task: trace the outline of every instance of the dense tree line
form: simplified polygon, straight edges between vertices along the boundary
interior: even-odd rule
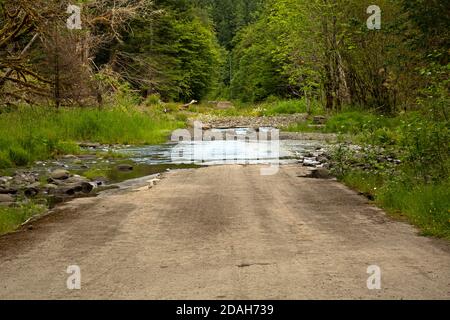
[[[264,0],[223,0],[219,1],[213,0],[197,0],[196,3],[200,6],[207,9],[209,14],[213,20],[218,39],[221,45],[227,50],[231,50],[234,46],[233,42],[234,38],[239,30],[251,23],[258,17],[258,14],[263,7]]]
[[[449,1],[407,1],[381,0],[376,2],[383,12],[381,30],[369,30],[366,24],[369,2],[356,0],[89,0],[74,2],[82,8],[83,30],[68,30],[66,26],[68,0],[0,0],[0,97],[3,105],[23,102],[71,105],[102,104],[105,95],[127,87],[145,97],[150,94],[158,94],[165,100],[183,101],[203,98],[212,92],[218,95],[250,102],[263,100],[271,96],[290,98],[310,97],[321,101],[329,109],[339,110],[343,105],[362,105],[388,113],[414,106],[418,100],[426,96],[448,96],[449,30]]]
[[[78,105],[102,104],[104,96],[125,89],[134,91],[144,96],[155,93],[165,99],[186,100],[193,98],[200,99],[216,84],[219,76],[221,53],[209,15],[203,7],[187,0],[93,0],[81,1],[55,0],[0,0],[0,100],[2,105],[26,102],[33,104]],[[66,22],[70,15],[67,11],[69,4],[77,4],[81,9],[82,30],[68,30]]]
[[[134,20],[131,25],[133,32],[125,35],[123,43],[117,45],[117,49],[122,59],[120,69],[124,71],[128,81],[141,90],[145,91],[145,95],[152,93],[159,93],[165,100],[170,99],[186,101],[194,98],[198,100],[205,96],[217,81],[221,56],[220,49],[216,39],[212,24],[206,12],[200,7],[194,6],[190,1],[170,0],[155,0],[155,7],[162,10],[158,17],[150,21],[141,17]]]
[[[347,104],[367,106],[389,113],[412,106],[424,94],[423,89],[432,86],[440,87],[444,95],[449,85],[442,82],[448,79],[450,5],[449,1],[405,1],[381,0],[376,2],[383,12],[381,30],[368,30],[366,22],[369,16],[366,11],[371,2],[355,0],[267,0],[263,11],[258,20],[239,32],[234,40],[235,46],[233,53],[235,69],[231,86],[233,97],[249,101],[260,101],[272,95],[283,97],[301,97],[310,95],[322,100],[328,109],[338,109]]]

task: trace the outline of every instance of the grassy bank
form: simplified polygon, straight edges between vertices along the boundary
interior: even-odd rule
[[[17,166],[25,166],[37,160],[42,160],[55,157],[62,154],[75,153],[79,152],[76,142],[83,141],[98,142],[108,144],[155,144],[164,142],[171,131],[184,125],[182,121],[156,112],[139,110],[134,107],[123,108],[119,107],[101,109],[95,108],[76,108],[56,110],[52,108],[39,107],[23,107],[18,110],[6,113],[0,114],[0,169]]]
[[[307,121],[292,125],[283,130],[293,132],[316,132],[341,134],[342,147],[336,149],[332,156],[334,174],[345,184],[367,196],[393,216],[405,219],[419,228],[423,234],[450,239],[450,184],[449,180],[450,164],[450,125],[441,106],[430,104],[424,108],[428,112],[411,111],[389,116],[353,107],[333,113],[328,113],[328,120],[324,126],[312,126],[312,116]],[[365,151],[359,154],[349,147],[348,142],[364,147]],[[385,158],[396,158],[400,164],[393,165]],[[286,110],[282,106],[272,110]],[[316,108],[317,112],[325,113],[321,108]]]
[[[233,106],[229,108],[221,110],[217,109],[214,104],[207,104],[203,103],[198,105],[193,105],[188,109],[192,112],[202,114],[209,114],[219,116],[252,116],[256,117],[271,116],[291,114],[302,113],[309,113],[313,115],[320,114],[324,111],[317,101],[312,101],[308,102],[304,99],[281,100],[273,98],[267,101],[256,104],[249,104],[236,101],[233,102]]]
[[[351,188],[361,192],[370,197],[380,207],[384,209],[394,217],[408,221],[420,229],[422,235],[433,236],[450,240],[450,180],[431,183],[394,179],[377,174],[369,173],[359,170],[351,170],[340,176],[339,179]]]
[[[16,110],[0,114],[0,176],[2,170],[13,171],[6,168],[11,168],[30,165],[37,160],[43,160],[57,157],[64,154],[75,154],[81,152],[77,143],[82,141],[97,142],[107,144],[155,144],[165,142],[173,129],[184,126],[184,119],[178,115],[167,115],[157,108],[150,106],[143,108],[128,106],[129,107],[87,108],[62,108],[58,110],[46,107],[22,107]],[[6,208],[0,206],[0,234],[13,231],[25,221],[46,209],[41,205],[25,204],[14,207]]]
[[[363,193],[393,216],[403,218],[418,227],[423,234],[443,238],[450,239],[450,182],[449,178],[450,166],[450,138],[449,123],[443,118],[438,119],[433,118],[433,114],[423,114],[415,112],[411,112],[392,117],[388,117],[365,111],[349,111],[331,116],[328,122],[322,131],[340,133],[350,135],[353,143],[368,148],[363,154],[356,154],[349,148],[344,148],[334,152],[333,158],[336,174],[343,183]],[[388,162],[385,158],[394,158],[399,160],[400,164],[394,165]]]
[[[19,226],[30,218],[45,211],[46,207],[41,205],[29,204],[24,204],[19,207],[5,208],[0,207],[0,235],[16,230],[18,226]]]

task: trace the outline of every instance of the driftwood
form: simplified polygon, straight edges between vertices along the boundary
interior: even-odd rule
[[[196,104],[199,102],[196,100],[192,100],[190,103],[182,105],[181,107],[180,105],[180,109],[185,110],[187,110],[191,105]]]

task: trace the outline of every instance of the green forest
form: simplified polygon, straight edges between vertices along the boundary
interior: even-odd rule
[[[450,0],[332,0],[8,0],[0,0],[0,170],[29,165],[36,161],[79,152],[77,141],[126,144],[153,144],[165,142],[172,129],[185,127],[192,114],[213,114],[219,116],[240,116],[253,115],[265,117],[281,114],[308,113],[308,120],[283,128],[287,132],[317,132],[337,134],[341,142],[333,154],[333,174],[341,181],[364,194],[398,218],[405,218],[422,229],[424,234],[450,238],[449,120],[450,84]],[[209,107],[208,101],[233,101],[233,108],[219,111]],[[348,141],[367,149],[364,159],[354,155]],[[380,160],[378,150],[402,162],[399,166]],[[77,22],[76,12],[67,10],[70,4],[81,8],[78,27],[68,29],[68,24]],[[323,126],[313,126],[313,118],[320,115],[328,119]],[[178,107],[193,100],[199,101],[185,112]],[[368,10],[374,3],[381,10],[378,22],[374,10]]]
[[[67,1],[15,1],[1,0],[1,39],[2,107],[26,103],[33,105],[45,104],[59,106],[91,106],[102,103],[110,94],[128,90],[143,100],[152,94],[160,96],[163,101],[181,101],[223,98],[255,103],[274,98],[318,100],[327,110],[340,110],[348,106],[358,106],[385,114],[420,109],[430,97],[442,102],[447,96],[449,32],[448,2],[444,1],[378,1],[381,12],[380,30],[372,30],[367,27],[369,1],[233,0],[216,1],[210,0],[171,0]],[[65,23],[69,15],[66,10],[69,4],[80,5],[81,30],[68,30]],[[439,108],[437,115],[446,116],[444,108]]]

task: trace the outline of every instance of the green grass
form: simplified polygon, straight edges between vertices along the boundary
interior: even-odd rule
[[[0,114],[0,168],[6,168],[14,166],[25,166],[37,160],[43,160],[63,154],[80,152],[76,142],[83,141],[89,141],[110,144],[155,144],[164,142],[171,131],[185,125],[181,119],[165,115],[158,112],[141,111],[134,107],[119,107],[99,109],[95,108],[76,108],[56,110],[52,108],[42,107],[21,107],[18,111]]]
[[[426,184],[404,185],[400,184],[388,185],[380,191],[377,201],[382,207],[395,214],[401,214],[407,217],[410,222],[420,228],[423,235],[435,236],[445,238],[450,240],[450,198],[449,194],[450,186],[449,181],[437,184]]]
[[[261,115],[268,116],[283,114],[308,113],[308,107],[307,103],[305,99],[300,99],[296,100],[284,100],[264,103],[259,106],[262,110]],[[323,111],[319,103],[315,101],[311,101],[310,106],[310,114],[314,115],[319,114]]]
[[[363,132],[371,132],[380,137],[381,141],[386,140],[393,139],[394,130],[398,127],[401,121],[402,117],[389,117],[373,113],[369,111],[347,109],[349,110],[337,113],[332,113],[328,115],[326,125],[322,128],[308,126],[312,124],[312,116],[317,115],[323,115],[327,112],[315,102],[311,104],[310,117],[308,121],[295,124],[283,129],[289,132],[317,132],[360,135]],[[307,113],[307,108],[304,100],[285,100],[271,103],[266,103],[259,105],[260,114],[268,116],[282,114]]]
[[[313,123],[311,120],[293,125],[285,129],[286,131],[295,132],[317,132],[344,134],[350,134],[358,136],[362,133],[369,133],[373,134],[379,138],[381,143],[394,139],[395,139],[395,131],[399,126],[403,118],[399,116],[397,117],[389,117],[372,113],[369,111],[359,111],[351,110],[338,113],[333,113],[328,115],[326,125],[322,128],[318,128],[307,126]],[[325,112],[319,108],[316,108],[312,115],[319,114],[325,114]],[[283,107],[274,109],[281,111],[288,111]]]
[[[389,117],[372,113],[368,111],[348,111],[332,115],[328,120],[324,129],[325,132],[358,134],[364,130],[376,130],[382,128],[394,128],[398,126],[401,120],[400,117]]]
[[[364,171],[357,170],[353,170],[345,174],[340,180],[353,189],[357,190],[362,193],[373,196],[375,197],[380,189],[384,183],[382,176],[372,174]]]
[[[234,106],[230,108],[222,110],[218,110],[212,105],[204,104],[194,105],[189,108],[189,111],[201,114],[210,114],[218,116],[251,116],[256,117],[281,115],[301,113],[308,113],[308,107],[306,101],[302,99],[283,100],[271,99],[271,100],[257,104],[248,104],[237,101],[233,102]],[[312,100],[309,111],[311,115],[323,114],[323,109],[318,102]]]
[[[42,213],[46,208],[43,206],[31,204],[27,204],[20,207],[8,208],[4,208],[0,207],[0,234],[4,234],[16,230],[20,225],[33,216]]]
[[[82,152],[76,142],[87,141],[108,144],[155,144],[165,142],[172,131],[185,125],[183,118],[178,115],[166,115],[160,110],[153,108],[140,109],[129,105],[128,107],[88,108],[62,108],[58,110],[46,107],[21,107],[16,110],[0,114],[0,168],[2,174],[12,173],[13,167],[29,165],[36,160],[43,160],[56,157],[63,154],[74,154]],[[43,211],[45,207],[31,204],[27,204],[19,207],[5,208],[0,207],[0,234],[13,231],[25,221],[31,217]],[[99,153],[99,156],[106,156],[111,157],[115,154]]]
[[[354,189],[359,191],[374,200],[376,204],[394,216],[405,218],[420,229],[423,235],[428,235],[443,238],[450,239],[450,181],[447,174],[450,170],[449,149],[449,132],[448,121],[442,118],[436,119],[432,112],[422,111],[409,112],[400,114],[394,117],[385,116],[367,111],[350,109],[330,116],[324,130],[325,132],[342,133],[349,137],[353,143],[363,146],[375,146],[384,153],[402,161],[401,166],[393,166],[377,160],[380,151],[366,150],[364,158],[354,157],[351,152],[335,152],[333,159],[335,163],[334,171],[342,182]],[[370,169],[364,171],[355,165],[368,165]]]
[[[353,170],[345,174],[340,180],[350,187],[374,198],[375,203],[393,216],[405,218],[411,223],[420,229],[422,235],[444,238],[450,240],[450,198],[449,194],[450,186],[450,181],[438,182],[430,184],[405,180],[392,182],[380,175],[376,175],[357,170]]]
[[[288,132],[322,132],[324,131],[323,128],[314,126],[310,126],[313,124],[311,120],[306,120],[308,121],[301,122],[294,124],[290,125],[287,127],[283,128],[283,131]]]

